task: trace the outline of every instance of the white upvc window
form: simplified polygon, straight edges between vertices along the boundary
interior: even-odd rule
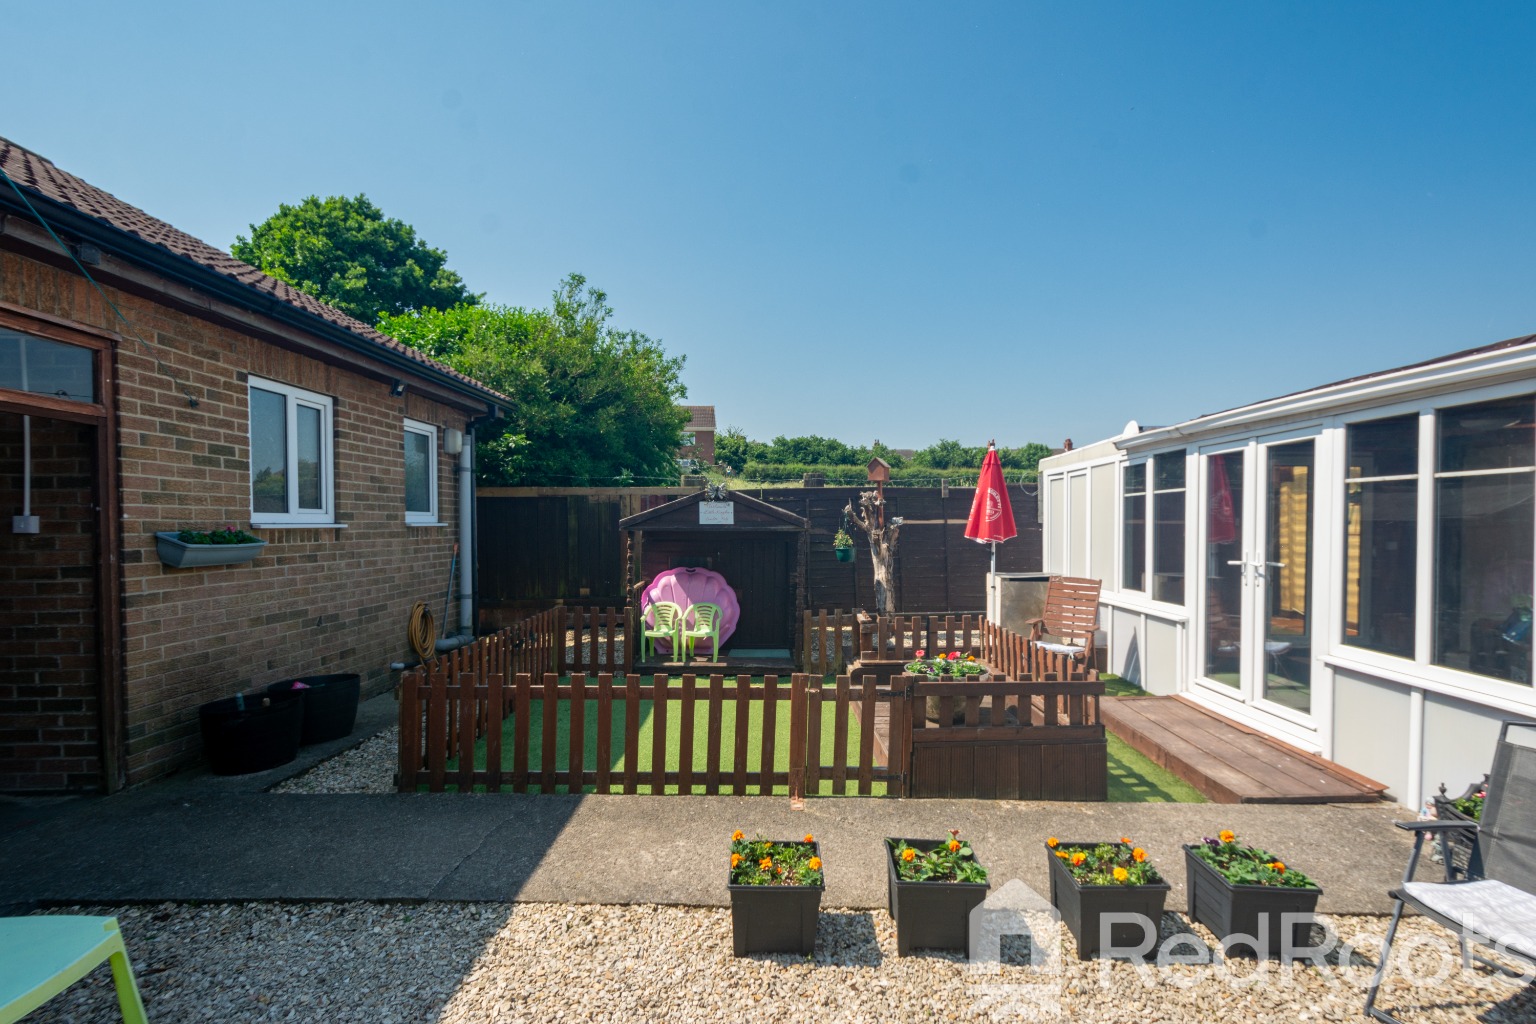
[[[437,426],[406,418],[404,425],[405,520],[408,524],[433,525],[438,524],[438,509]]]
[[[251,377],[249,381],[251,510],[253,525],[334,524],[333,441],[333,399],[285,384]]]

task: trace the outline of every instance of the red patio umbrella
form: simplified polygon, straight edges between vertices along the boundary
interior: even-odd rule
[[[991,569],[995,574],[996,544],[1018,535],[995,443],[990,443],[980,471],[976,492],[964,536],[977,542],[991,544],[992,564]]]

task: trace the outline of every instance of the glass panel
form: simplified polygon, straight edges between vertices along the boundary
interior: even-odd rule
[[[1214,681],[1236,688],[1241,685],[1241,604],[1244,578],[1242,572],[1244,452],[1232,452],[1207,457],[1208,479],[1206,517],[1206,554],[1207,600],[1203,674]]]
[[[311,406],[298,405],[296,409],[298,504],[300,510],[316,511],[324,509],[321,495],[322,467],[321,440],[321,411]]]
[[[1418,471],[1418,415],[1410,415],[1349,425],[1347,429],[1348,478],[1415,475]]]
[[[93,351],[87,348],[37,338],[11,331],[0,330],[0,386],[38,394],[43,394],[84,402],[95,402]]]
[[[1436,589],[1435,663],[1521,683],[1531,681],[1531,591],[1533,575],[1533,500],[1536,496],[1536,477],[1528,473],[1442,479],[1437,482]]]
[[[1536,420],[1531,395],[1501,401],[1444,409],[1439,412],[1439,471],[1446,472],[1536,466]]]
[[[286,400],[283,395],[252,387],[250,391],[252,512],[285,513],[289,512],[286,468],[287,460]]]
[[[1146,545],[1146,502],[1145,489],[1146,467],[1144,463],[1124,467],[1124,481],[1121,589],[1137,591],[1145,591]]]
[[[1181,451],[1159,454],[1154,457],[1154,490],[1182,489],[1185,485],[1185,452]]]
[[[430,463],[432,438],[426,434],[408,430],[405,434],[405,480],[406,508],[407,512],[431,513]]]
[[[1184,602],[1185,543],[1185,493],[1181,491],[1154,494],[1153,588],[1152,597],[1157,600],[1180,604]]]
[[[1350,645],[1411,658],[1414,654],[1417,529],[1417,480],[1401,480],[1347,484],[1346,507],[1346,580],[1343,642]]]
[[[1270,700],[1304,713],[1310,712],[1310,604],[1314,444],[1310,441],[1269,448],[1268,455],[1265,576],[1264,695]]]

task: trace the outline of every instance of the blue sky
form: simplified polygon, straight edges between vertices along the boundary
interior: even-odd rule
[[[362,192],[449,254],[450,265],[493,302],[545,306],[557,281],[573,269],[608,291],[619,325],[643,330],[685,356],[689,396],[755,437],[809,433],[916,448],[948,436],[968,443],[1085,442],[1113,434],[1129,419],[1158,424],[1535,330],[1536,6],[1529,3],[498,3],[5,3],[7,86],[0,101],[0,133],[153,214],[222,248],[286,200]]]

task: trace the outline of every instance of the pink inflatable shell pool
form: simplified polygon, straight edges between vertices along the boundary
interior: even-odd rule
[[[673,602],[686,611],[694,603],[710,603],[721,607],[720,635],[722,649],[733,632],[739,619],[740,608],[735,591],[720,574],[707,569],[685,567],[666,570],[656,576],[642,594],[642,606],[646,623],[653,624],[654,619],[649,610],[652,603],[659,601]],[[695,652],[709,649],[710,639],[697,641]],[[667,641],[658,641],[670,647]]]

